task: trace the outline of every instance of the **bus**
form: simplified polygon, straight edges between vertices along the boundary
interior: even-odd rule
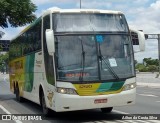
[[[136,95],[136,87],[134,59],[134,54],[133,45],[136,40],[138,44],[141,52],[144,50],[144,36],[143,32],[129,29],[127,22],[123,13],[119,11],[114,11],[91,9],[60,9],[50,9],[44,12],[44,14],[37,19],[17,36],[11,41],[9,50],[10,86],[11,91],[15,94],[18,101],[24,101],[24,98],[41,105],[44,115],[48,115],[51,110],[58,112],[74,111],[78,110],[93,109],[99,108],[102,112],[107,113],[112,111],[113,107],[118,106],[131,105],[135,103]],[[133,40],[131,33],[135,34],[138,38]]]

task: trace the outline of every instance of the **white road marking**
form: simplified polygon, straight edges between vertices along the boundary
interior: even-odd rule
[[[11,114],[8,110],[1,105],[0,106],[0,107],[5,113],[10,114]],[[13,120],[17,123],[24,123],[19,120]]]
[[[139,94],[137,95],[144,96],[155,97],[159,97],[158,96],[150,94]]]
[[[145,91],[146,92],[142,92],[148,94],[153,94],[153,92]]]
[[[130,114],[128,113],[116,110],[114,110],[112,111],[120,114]]]
[[[117,121],[119,123],[126,123],[122,120],[114,120]]]
[[[159,123],[159,120],[134,120],[132,121],[138,121],[133,123]]]
[[[4,81],[6,81],[6,77],[4,77]]]
[[[160,101],[155,101],[158,102],[160,103]]]

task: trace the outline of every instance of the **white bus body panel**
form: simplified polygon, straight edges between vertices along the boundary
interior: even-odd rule
[[[135,87],[134,89],[126,91],[122,91],[121,93],[117,94],[102,95],[94,96],[83,96],[73,95],[63,94],[55,93],[55,111],[57,112],[70,111],[79,110],[90,109],[103,108],[110,107],[121,106],[135,104],[136,91]],[[107,103],[102,103],[96,104],[94,103],[95,99],[107,99]],[[132,103],[127,103],[130,102]]]
[[[54,104],[55,102],[54,110],[57,112],[71,111],[78,110],[92,109],[101,108],[111,107],[120,106],[135,104],[136,96],[136,88],[133,89],[125,91],[121,91],[120,93],[104,95],[88,96],[71,95],[67,94],[62,94],[55,92],[54,95]],[[74,89],[76,88],[72,85],[74,84],[63,82],[57,82],[57,87],[74,88]],[[136,82],[135,77],[133,78],[127,79],[124,84],[124,87],[127,84],[135,83]],[[93,102],[97,99],[107,99],[107,103],[102,103],[96,104]]]

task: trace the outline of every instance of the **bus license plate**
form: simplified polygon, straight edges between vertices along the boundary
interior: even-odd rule
[[[107,103],[107,99],[95,99],[94,102],[95,104],[102,103]]]

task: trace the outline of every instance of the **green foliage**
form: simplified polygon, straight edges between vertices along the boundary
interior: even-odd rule
[[[0,32],[0,40],[5,33],[1,31]]]
[[[138,62],[137,60],[134,60],[134,61],[135,66]]]
[[[154,72],[158,71],[158,67],[155,65],[148,65],[148,71],[153,72]]]
[[[37,7],[30,1],[32,0],[0,0],[0,26],[3,28],[7,28],[8,26],[8,24],[9,22],[12,27],[23,26],[34,21],[36,18],[36,16],[32,13],[35,12]]]
[[[158,59],[145,58],[144,57],[143,62],[145,62],[147,67],[149,65],[154,65],[158,66],[159,64],[159,63]]]
[[[6,54],[4,54],[0,55],[0,71],[3,71],[4,69],[8,69],[9,55],[7,52]]]
[[[146,69],[145,65],[139,63],[136,65],[136,69],[137,69],[141,72],[146,72],[147,71],[147,67]]]
[[[141,72],[157,72],[159,67],[159,60],[158,59],[144,58],[143,60],[143,64],[140,63],[136,64],[136,69],[137,69]]]
[[[2,45],[0,45],[0,53],[3,49],[2,48]]]

